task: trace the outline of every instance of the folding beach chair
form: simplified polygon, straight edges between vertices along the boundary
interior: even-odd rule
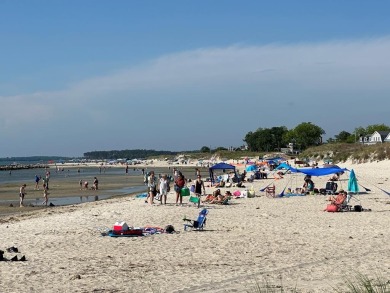
[[[267,197],[272,197],[272,198],[276,197],[275,189],[275,185],[270,186],[266,187],[266,188],[265,192]]]
[[[326,184],[325,188],[321,188],[320,190],[320,194],[325,195],[334,195],[336,193],[338,186],[336,182],[332,181],[328,181]]]
[[[198,231],[203,230],[203,229],[206,224],[206,217],[208,213],[208,210],[206,209],[202,209],[200,212],[198,217],[197,220],[192,220],[184,218],[183,220],[187,222],[189,222],[184,224],[184,230],[187,230],[187,228],[191,228],[192,230],[196,230]]]

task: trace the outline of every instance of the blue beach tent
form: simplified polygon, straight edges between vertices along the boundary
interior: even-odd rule
[[[236,169],[235,166],[229,164],[223,163],[219,163],[209,168],[209,173],[212,184],[214,184],[214,171],[217,170],[233,170],[235,174],[235,177],[238,177],[236,173]]]

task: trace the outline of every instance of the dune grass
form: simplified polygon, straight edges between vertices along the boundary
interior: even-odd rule
[[[344,277],[345,285],[338,288],[333,287],[329,289],[329,292],[346,293],[390,293],[390,278],[387,279],[377,274],[374,278],[368,276],[358,272],[356,272],[352,278],[348,277]],[[283,286],[282,278],[280,275],[279,279],[280,284],[276,285],[268,279],[264,277],[261,281],[255,280],[254,285],[247,293],[296,293],[301,292],[297,287],[293,288],[287,288],[284,284]]]

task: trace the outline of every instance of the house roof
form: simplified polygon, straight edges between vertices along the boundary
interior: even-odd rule
[[[376,131],[376,133],[377,133],[381,136],[381,140],[384,141],[387,136],[389,135],[390,131]]]

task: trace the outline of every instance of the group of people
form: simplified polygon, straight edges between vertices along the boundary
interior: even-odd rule
[[[231,192],[227,190],[223,196],[219,188],[211,194],[207,195],[205,199],[201,202],[205,203],[218,204],[223,204],[227,202],[232,196]]]
[[[44,177],[39,176],[36,174],[34,179],[35,183],[35,190],[40,190],[39,185],[42,178],[43,184],[42,183],[43,192],[43,196],[44,200],[42,204],[47,206],[48,204],[49,187],[50,171],[47,171]],[[24,199],[26,194],[26,184],[22,184],[22,185],[19,190],[19,203],[20,207],[24,207]]]
[[[20,207],[24,207],[24,199],[27,193],[26,190],[26,184],[22,184],[22,185],[19,190],[19,201]],[[48,204],[48,197],[49,193],[48,191],[48,187],[45,182],[44,184],[43,182],[43,196],[44,200],[42,204],[47,206]],[[36,190],[38,190],[40,189],[36,187]]]
[[[81,178],[79,181],[80,190],[88,190],[89,188],[89,182],[87,181],[83,181]],[[91,190],[98,190],[98,186],[99,182],[97,178],[98,177],[94,177],[93,183],[93,187],[92,185]]]
[[[187,180],[183,174],[179,171],[174,168],[173,171],[173,179],[166,174],[160,175],[159,178],[156,177],[154,171],[151,171],[147,177],[148,194],[145,202],[152,205],[158,193],[159,195],[156,200],[160,200],[160,204],[167,204],[167,195],[170,190],[170,182],[173,181],[174,185],[174,189],[176,197],[175,204],[178,205],[183,205],[183,197],[182,190],[187,186]],[[202,193],[202,190],[205,194],[205,187],[204,182],[201,177],[199,169],[196,169],[196,174],[195,172],[197,178],[194,183],[194,192],[199,198]]]

